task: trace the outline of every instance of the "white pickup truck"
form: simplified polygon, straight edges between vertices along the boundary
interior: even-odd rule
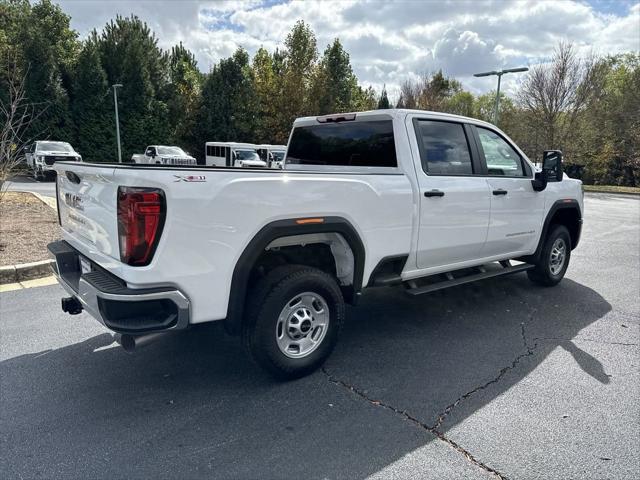
[[[197,160],[185,152],[178,146],[150,145],[145,150],[145,154],[133,154],[131,160],[137,164],[154,164],[161,165],[184,166],[190,166],[197,165]]]
[[[543,171],[535,172],[532,163],[506,135],[491,124],[464,117],[414,110],[382,110],[297,119],[293,125],[284,169],[175,168],[144,165],[57,163],[57,196],[63,239],[48,246],[55,258],[57,278],[71,296],[62,300],[62,310],[74,314],[84,309],[117,334],[124,348],[132,349],[159,336],[205,322],[222,321],[230,334],[239,335],[253,359],[278,378],[296,378],[317,369],[333,350],[345,315],[345,303],[355,304],[364,288],[397,286],[413,296],[472,281],[525,271],[533,282],[551,287],[562,280],[581,233],[583,202],[581,183],[563,175],[560,151],[545,152]]]
[[[70,144],[66,142],[46,140],[47,141],[36,141],[29,145],[25,149],[25,158],[27,166],[31,170],[35,180],[40,180],[45,179],[49,174],[54,175],[54,164],[59,161],[82,161],[82,157]]]

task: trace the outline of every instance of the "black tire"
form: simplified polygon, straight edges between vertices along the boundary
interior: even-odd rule
[[[564,225],[552,225],[549,233],[544,241],[540,256],[533,269],[527,271],[528,278],[534,283],[544,286],[555,286],[561,281],[565,274],[569,264],[571,253],[571,240],[569,231]],[[564,260],[560,269],[554,273],[552,266],[552,252],[557,240],[564,244]]]
[[[248,304],[242,328],[242,338],[244,346],[254,361],[277,379],[284,380],[299,378],[309,374],[321,366],[331,353],[336,344],[345,316],[345,305],[341,290],[333,277],[318,269],[299,265],[290,265],[276,268],[258,282],[248,295]],[[325,302],[328,309],[328,324],[326,331],[314,350],[305,356],[297,358],[288,357],[278,345],[277,334],[279,326],[279,316],[288,303],[298,295],[306,291],[320,296]],[[312,335],[315,330],[311,330],[307,335]]]

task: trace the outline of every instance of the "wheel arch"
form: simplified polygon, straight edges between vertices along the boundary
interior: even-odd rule
[[[569,230],[571,241],[571,250],[575,249],[578,245],[580,239],[582,224],[582,215],[578,201],[574,199],[565,199],[554,202],[545,218],[538,245],[534,254],[528,258],[537,259],[540,255],[546,238],[552,225],[564,225]]]
[[[365,259],[365,252],[364,245],[359,235],[351,223],[342,217],[331,216],[314,219],[298,218],[279,220],[269,223],[259,230],[243,251],[235,265],[232,276],[225,327],[228,333],[236,335],[240,332],[251,275],[254,267],[269,245],[275,241],[284,237],[292,237],[304,235],[334,233],[342,236],[350,248],[353,255],[353,273],[352,284],[344,299],[348,302],[353,304],[362,287]]]

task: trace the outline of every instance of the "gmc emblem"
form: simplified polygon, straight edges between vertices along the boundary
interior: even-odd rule
[[[81,196],[70,193],[65,193],[64,196],[65,203],[70,207],[81,211],[83,210],[82,200]]]

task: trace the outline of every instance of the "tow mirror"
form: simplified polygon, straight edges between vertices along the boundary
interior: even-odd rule
[[[562,181],[563,177],[562,162],[562,152],[559,150],[551,150],[543,152],[542,170],[545,174],[547,182],[557,182]]]

